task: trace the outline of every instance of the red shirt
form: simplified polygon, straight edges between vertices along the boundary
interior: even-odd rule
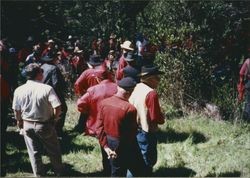
[[[97,112],[98,114],[100,108],[99,105],[102,100],[109,97],[113,96],[117,91],[117,84],[114,83],[109,80],[104,80],[99,84],[89,88],[85,94],[80,98],[78,99],[77,103],[78,111],[83,112],[81,113],[86,113],[88,114],[88,118],[86,124],[86,128],[85,133],[89,135],[96,135],[96,128]]]
[[[240,70],[240,74],[239,72],[240,76],[240,77],[244,77],[245,75],[249,80],[250,78],[250,58],[248,59],[246,59],[242,66]]]
[[[84,62],[84,58],[82,56],[78,56],[77,55],[73,56],[70,60],[70,62],[72,66],[76,71],[78,74],[83,72],[84,70],[85,68],[86,70],[86,66]]]
[[[25,62],[26,59],[28,55],[32,53],[32,50],[27,48],[24,48],[20,49],[17,55],[18,62],[20,63],[21,62]]]
[[[100,67],[92,69],[88,69],[84,71],[76,81],[74,85],[75,93],[82,96],[87,90],[90,87],[98,84],[98,82],[97,78],[102,76],[104,70],[102,66],[100,66]]]
[[[5,104],[10,101],[11,91],[10,83],[11,81],[9,79],[9,72],[10,70],[9,65],[6,60],[6,58],[5,58],[0,60],[1,72],[0,76],[1,90],[1,97],[0,99],[2,104]]]
[[[148,109],[147,118],[152,122],[156,124],[164,124],[165,120],[164,122],[164,116],[162,112],[161,113],[161,108],[160,108],[158,96],[156,91],[154,90],[150,92],[149,92],[147,96],[146,95],[146,100],[145,102]]]
[[[1,104],[5,104],[10,101],[10,88],[9,83],[1,76],[3,75],[0,75],[1,91],[1,96],[0,101],[1,99]]]
[[[136,138],[137,126],[136,117],[137,113],[136,108],[127,101],[120,98],[116,96],[113,96],[103,100],[100,105],[100,109],[97,118],[97,135],[99,139],[100,144],[104,147],[107,145],[107,135],[116,138],[120,140],[124,140],[127,142],[132,141]]]
[[[123,68],[125,68],[128,64],[125,59],[124,56],[125,55],[122,55],[119,60],[119,65],[116,72],[116,78],[117,80],[121,80],[123,77]]]

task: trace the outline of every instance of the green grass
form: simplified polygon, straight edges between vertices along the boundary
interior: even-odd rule
[[[165,124],[161,126],[161,130],[158,135],[159,142],[158,145],[158,161],[154,168],[154,176],[165,177],[203,177],[205,176],[218,177],[222,176],[227,177],[233,176],[234,177],[250,177],[250,126],[244,123],[234,124],[229,122],[212,120],[200,115],[191,115],[185,118],[167,120]],[[66,135],[61,143],[63,154],[63,160],[68,176],[74,177],[97,176],[101,176],[100,172],[102,169],[100,149],[97,139],[78,134],[72,131],[79,117],[79,113],[77,112],[75,103],[68,100],[68,113],[65,127]],[[31,168],[23,138],[15,131],[16,127],[8,127],[8,142],[7,146],[8,162],[4,163],[7,168],[7,177],[26,177],[32,175]],[[42,156],[48,170],[49,176],[53,176],[47,156]]]

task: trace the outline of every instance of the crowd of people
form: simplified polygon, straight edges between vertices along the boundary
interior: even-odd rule
[[[53,39],[48,39],[47,43],[35,42],[31,36],[18,51],[4,40],[0,40],[1,62],[1,127],[2,145],[1,150],[2,162],[5,158],[6,130],[8,123],[9,108],[12,108],[19,129],[24,138],[33,171],[34,177],[45,176],[41,155],[43,151],[39,145],[42,144],[51,161],[56,177],[65,175],[63,167],[61,150],[59,142],[63,142],[64,132],[64,126],[67,110],[66,98],[68,93],[74,92],[77,99],[77,108],[80,113],[79,121],[74,130],[98,139],[101,147],[103,168],[103,176],[152,176],[153,168],[157,160],[157,140],[156,136],[158,125],[164,123],[164,115],[162,114],[156,89],[159,83],[162,72],[154,65],[154,58],[156,50],[142,34],[138,34],[136,40],[119,40],[113,32],[107,42],[99,38],[93,41],[88,52],[79,40],[69,36],[65,43],[58,43]]]

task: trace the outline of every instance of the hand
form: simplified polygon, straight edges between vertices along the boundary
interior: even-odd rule
[[[112,158],[110,159],[115,159],[117,156],[116,152],[112,150],[108,147],[105,147],[104,149],[108,156],[108,159]]]
[[[23,120],[17,120],[17,125],[19,129],[22,129],[23,127]]]

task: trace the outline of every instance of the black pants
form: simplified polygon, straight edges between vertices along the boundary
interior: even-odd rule
[[[56,130],[58,136],[62,136],[64,124],[65,124],[66,114],[68,109],[66,104],[65,99],[61,99],[60,97],[61,104],[61,108],[62,112],[60,115],[60,118],[57,122],[55,126]]]
[[[109,161],[107,157],[107,154],[102,146],[101,147],[102,159],[102,163],[103,167],[102,176],[107,177],[111,175],[111,167]]]
[[[126,141],[122,141],[112,137],[107,136],[108,145],[112,150],[116,151],[117,156],[118,157],[114,159],[110,159],[111,172],[111,176],[114,177],[126,177],[127,171],[129,169],[133,176],[138,177],[146,176],[146,172],[145,171],[146,167],[138,145],[136,141],[136,137],[133,141],[128,142],[126,139]]]
[[[1,152],[1,176],[5,176],[6,174],[6,169],[5,165],[7,162],[6,147],[6,143],[7,139],[6,141],[7,136],[6,131],[8,123],[8,115],[9,109],[8,111],[9,107],[9,102],[5,101],[7,102],[1,102],[1,119],[0,117],[1,121],[1,148],[0,146]]]

